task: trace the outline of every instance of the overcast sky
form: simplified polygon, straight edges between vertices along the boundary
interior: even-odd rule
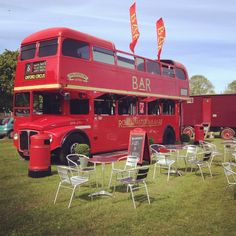
[[[157,43],[155,25],[156,20],[162,17],[164,21],[167,35],[163,48],[161,56],[162,59],[172,59],[180,62],[186,66],[190,77],[198,74],[203,75],[210,80],[215,87],[215,91],[219,93],[223,92],[228,84],[236,79],[236,0],[230,0],[221,1],[215,0],[178,0],[174,1],[154,0],[136,0],[137,17],[140,33],[140,37],[135,49],[135,54],[154,59],[157,57]],[[71,28],[114,42],[117,49],[130,52],[129,45],[131,38],[129,15],[129,8],[135,0],[121,0],[117,1],[109,0],[56,0],[25,1],[17,0],[0,0],[0,54],[6,49],[13,50],[18,49],[21,41],[30,34],[42,29],[61,26]]]

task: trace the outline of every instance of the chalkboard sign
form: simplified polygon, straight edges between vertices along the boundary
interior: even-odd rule
[[[139,160],[138,164],[141,164],[141,166],[144,162],[145,160],[145,164],[150,164],[150,163],[149,143],[146,131],[140,128],[136,128],[130,132],[129,145],[128,151],[128,155],[136,156]]]

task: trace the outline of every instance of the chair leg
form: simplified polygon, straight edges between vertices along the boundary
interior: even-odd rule
[[[171,166],[169,166],[168,169],[168,174],[167,181],[169,181],[170,172],[171,168]]]
[[[56,201],[59,191],[61,184],[61,182],[60,182],[57,189],[56,195],[54,201],[54,205],[56,202]]]
[[[148,202],[150,206],[150,199],[147,187],[146,183],[144,181],[144,184],[146,191]]]
[[[156,164],[154,164],[154,170],[153,175],[153,179],[155,179],[156,173],[156,167],[157,169]]]
[[[76,187],[77,186],[74,186],[71,196],[70,201],[68,207],[69,208],[70,208],[72,200],[73,199]]]
[[[113,171],[111,170],[110,178],[109,181],[108,188],[112,187],[111,186],[113,174]]]
[[[210,176],[213,177],[212,174],[211,168],[208,162],[209,173],[210,171]]]
[[[133,192],[132,187],[131,185],[128,185],[130,189],[132,199],[134,208],[136,209],[136,206]]]
[[[203,181],[205,181],[204,177],[201,166],[200,165],[198,166],[202,177]]]

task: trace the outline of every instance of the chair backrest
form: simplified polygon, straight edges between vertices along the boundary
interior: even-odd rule
[[[66,183],[65,182],[69,184],[71,184],[70,175],[70,168],[69,168],[65,166],[57,166],[58,174],[61,180],[61,182],[62,182]]]
[[[197,159],[197,146],[195,145],[188,145],[183,148],[187,150],[186,152],[186,156],[187,160],[193,160]]]
[[[147,177],[149,169],[149,166],[143,166],[139,168],[138,169],[138,170],[136,174],[136,180],[145,180]]]
[[[167,151],[166,147],[164,145],[158,144],[151,144],[150,147],[150,153],[152,157],[153,155],[156,159],[165,158],[165,156],[161,153],[165,152],[165,150]]]
[[[68,164],[69,167],[74,167],[72,168],[78,167],[79,163],[79,155],[75,153],[76,154],[68,154],[66,157]]]
[[[165,149],[167,148],[163,145],[159,144],[151,144],[150,147],[150,151],[151,155],[157,153],[158,151],[159,153],[161,149]]]
[[[228,184],[236,184],[236,172],[233,171],[231,165],[233,164],[229,162],[225,162],[223,163],[222,164],[222,165],[224,169],[224,173],[226,177]]]
[[[137,157],[137,156],[128,155],[127,158],[125,166],[125,169],[134,168],[136,168],[139,160]]]
[[[204,155],[203,160],[206,161],[210,159],[211,159],[213,152],[213,147],[210,143],[204,142],[203,141],[202,145],[201,145],[204,152]]]
[[[85,155],[81,154],[77,154],[79,158],[80,164],[79,168],[80,167],[82,169],[87,167],[89,162],[89,157],[88,157]]]

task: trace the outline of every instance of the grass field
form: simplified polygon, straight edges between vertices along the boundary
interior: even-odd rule
[[[77,191],[77,197],[73,200],[71,208],[67,208],[70,192],[66,190],[60,191],[57,203],[53,204],[55,194],[59,180],[56,169],[56,165],[52,165],[52,175],[44,178],[28,178],[28,161],[20,160],[11,140],[0,140],[0,235],[115,235],[215,235],[236,235],[236,201],[231,190],[225,191],[226,182],[221,164],[222,158],[217,157],[212,165],[213,178],[206,176],[207,181],[203,182],[201,176],[192,172],[188,172],[182,176],[172,176],[167,184],[165,173],[159,174],[156,179],[152,180],[153,165],[148,179],[148,187],[152,205],[147,205],[147,201],[137,202],[137,210],[134,209],[129,194],[119,188],[114,197],[98,197],[92,200],[87,196],[91,193],[96,191],[95,187],[86,186]],[[219,150],[223,151],[220,138],[212,141],[217,144]],[[110,172],[110,166],[106,165],[106,183]],[[101,171],[101,166],[98,166],[98,171]]]

